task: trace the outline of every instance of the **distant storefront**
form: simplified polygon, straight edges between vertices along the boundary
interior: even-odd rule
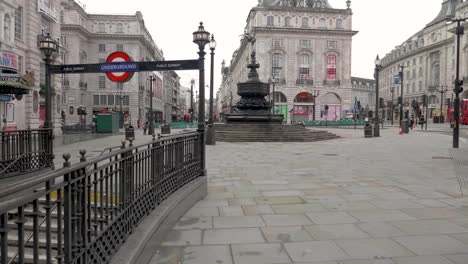
[[[23,96],[29,93],[30,87],[34,85],[34,73],[28,73],[21,77],[20,68],[20,63],[18,55],[5,51],[0,51],[0,105],[1,129],[6,130],[13,130],[17,128],[15,111],[18,103],[23,100]]]

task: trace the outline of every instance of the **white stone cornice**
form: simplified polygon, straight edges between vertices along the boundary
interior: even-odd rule
[[[302,28],[293,28],[289,27],[285,28],[271,27],[255,27],[255,30],[259,32],[266,32],[291,33],[312,34],[327,35],[348,36],[352,36],[356,35],[359,31],[340,30],[326,29]]]

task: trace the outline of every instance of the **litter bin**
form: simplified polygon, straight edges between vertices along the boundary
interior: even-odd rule
[[[367,123],[366,123],[364,127],[364,134],[365,138],[369,138],[373,137],[373,128],[371,124]]]
[[[408,120],[404,120],[402,123],[402,132],[408,134],[409,132],[409,122]]]
[[[126,140],[129,140],[130,138],[135,139],[135,131],[133,126],[128,126],[128,128],[126,128],[125,132],[125,136]]]
[[[161,127],[161,134],[170,134],[171,132],[171,128],[169,124],[167,124],[162,126]]]

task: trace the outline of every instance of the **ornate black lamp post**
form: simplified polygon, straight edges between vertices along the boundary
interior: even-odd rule
[[[51,87],[51,78],[50,67],[52,63],[52,55],[58,51],[59,46],[58,41],[51,38],[49,33],[46,35],[42,34],[40,41],[40,50],[44,53],[45,57],[44,59],[45,65],[45,83],[46,89],[45,108],[46,112],[44,126],[46,128],[53,128],[52,113],[51,98],[52,94]]]
[[[460,41],[461,37],[464,33],[464,27],[462,22],[466,22],[467,18],[457,18],[453,19],[447,20],[447,24],[451,24],[455,22],[457,23],[456,32],[457,40],[457,44],[456,48],[457,52],[456,57],[456,73],[455,86],[454,93],[455,91],[454,110],[454,114],[453,135],[453,148],[459,148],[459,133],[460,99],[459,95],[463,90],[463,80],[460,80],[459,76],[460,68]]]
[[[399,102],[399,109],[400,123],[400,127],[402,130],[403,120],[403,97],[404,81],[403,83],[404,77],[404,70],[405,66],[403,65],[399,65],[400,71],[399,73],[401,88]]]
[[[206,144],[209,145],[215,145],[216,143],[215,135],[215,131],[213,119],[213,106],[214,74],[214,51],[216,47],[216,42],[214,38],[214,35],[211,35],[211,39],[209,45],[211,51],[210,56],[211,54],[211,58],[210,79],[210,92],[209,111],[209,115],[207,131],[207,140]]]
[[[316,112],[316,98],[320,95],[320,91],[318,90],[314,90],[312,91],[313,101],[313,121],[316,121],[316,116],[315,118]]]
[[[199,89],[200,87],[199,106],[198,128],[197,131],[201,134],[202,146],[202,161],[206,160],[205,141],[205,88],[205,69],[204,65],[206,52],[204,51],[205,47],[210,41],[210,33],[204,30],[203,22],[200,22],[200,25],[197,31],[193,33],[193,42],[198,45],[199,49]],[[202,172],[203,176],[206,176],[206,164],[203,162],[202,167]]]
[[[150,85],[150,109],[149,124],[148,133],[149,135],[153,135],[154,133],[154,119],[153,102],[153,95],[154,93],[153,88],[154,90],[153,86],[155,79],[153,75],[153,73],[151,73],[150,77],[149,75]]]
[[[194,122],[194,113],[193,96],[193,87],[195,83],[195,80],[193,79],[192,78],[191,82],[190,97],[191,95],[190,104],[190,111],[189,109],[190,117],[190,122]]]
[[[375,60],[375,70],[376,90],[376,101],[375,108],[374,137],[378,137],[380,136],[379,119],[379,75],[380,71],[382,68],[381,61],[378,55],[377,56]]]

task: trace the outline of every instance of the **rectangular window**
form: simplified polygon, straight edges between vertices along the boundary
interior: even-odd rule
[[[97,61],[99,61],[99,63],[105,63],[106,61],[106,59],[101,58]]]
[[[106,82],[105,78],[107,78],[103,76],[99,76],[99,88],[101,89],[105,89],[106,87]]]
[[[106,52],[106,45],[104,44],[99,44],[99,52],[102,53]]]
[[[114,100],[114,95],[108,95],[108,105],[115,105]]]
[[[275,48],[283,47],[283,39],[273,39],[272,42],[272,46]]]
[[[118,51],[123,52],[124,50],[124,45],[122,44],[117,44],[116,47],[116,51]]]
[[[328,40],[330,41],[327,41],[327,45],[328,49],[337,49],[337,41],[332,40]]]
[[[276,53],[277,54],[273,54],[272,61],[272,74],[273,78],[279,79],[282,75],[282,67],[283,61],[282,54]]]
[[[300,58],[299,74],[298,79],[301,81],[306,81],[310,79],[309,77],[310,71],[309,64],[310,66],[310,59],[309,55],[301,55]]]
[[[274,16],[267,16],[267,25],[269,26],[273,26],[274,24]]]
[[[100,105],[107,105],[107,95],[100,95]]]
[[[123,105],[129,105],[129,96],[128,95],[124,95],[123,98]]]
[[[300,45],[300,48],[310,48],[310,40],[301,40],[299,41]]]
[[[45,74],[46,76],[45,71],[45,64],[41,62],[40,65],[40,84],[44,84],[45,86],[45,81],[46,79]]]
[[[99,97],[100,99],[99,95],[93,95],[93,104],[95,105],[99,105]]]
[[[18,56],[18,62],[19,72],[21,76],[23,73],[23,62],[24,64],[23,60],[23,56]]]
[[[80,96],[80,104],[82,105],[86,105],[86,94],[83,94],[83,92]]]
[[[43,15],[41,16],[42,28],[41,28],[44,32],[44,34],[51,33],[51,20],[47,17]]]
[[[98,26],[98,32],[101,33],[105,33],[106,31],[105,24],[103,23],[99,23]]]
[[[286,17],[285,20],[285,26],[287,27],[291,26],[291,17]]]
[[[23,14],[23,9],[20,5],[15,11],[15,39],[22,40],[22,34],[23,30],[22,28],[23,22],[22,24]]]
[[[422,87],[423,89],[422,82],[422,81],[419,81],[419,92],[422,92]]]
[[[309,19],[307,17],[303,17],[302,20],[302,27],[309,27]]]
[[[67,36],[62,35],[61,37],[60,35],[60,45],[64,47],[68,46],[67,45]]]
[[[67,104],[67,94],[64,90],[64,92],[62,92],[62,98],[61,103],[63,104]]]
[[[336,68],[336,56],[332,55],[328,55],[330,56],[327,56],[327,80],[336,80],[336,73],[337,75]]]

